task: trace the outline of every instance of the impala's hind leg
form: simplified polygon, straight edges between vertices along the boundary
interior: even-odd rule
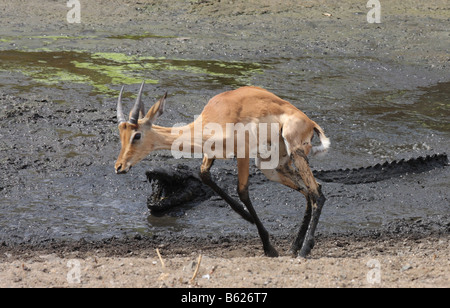
[[[310,199],[308,197],[308,191],[296,169],[292,165],[292,161],[287,152],[287,147],[282,139],[280,139],[279,148],[279,164],[277,168],[273,169],[262,169],[261,162],[265,161],[259,156],[256,161],[256,165],[269,180],[280,183],[301,193],[306,197],[307,204],[301,226],[297,236],[293,242],[290,250],[295,255],[300,249],[304,241],[309,224],[310,224],[312,212]]]
[[[310,168],[308,162],[307,155],[312,149],[311,141],[314,133],[314,129],[308,129],[303,126],[304,130],[300,134],[298,130],[304,123],[292,121],[288,123],[284,126],[282,135],[287,149],[294,166],[293,167],[296,178],[301,178],[297,181],[299,186],[305,187],[305,195],[307,199],[307,209],[297,238],[293,245],[292,250],[297,251],[301,245],[299,256],[305,257],[309,254],[314,245],[314,235],[321,213],[325,198],[321,191],[321,187],[316,181]]]
[[[298,233],[296,238],[293,242],[291,246],[290,250],[293,255],[296,255],[302,246],[311,220],[312,210],[311,203],[309,199],[307,197],[307,203],[303,219]]]
[[[302,149],[298,149],[295,151],[291,152],[291,157],[296,168],[301,178],[307,189],[307,201],[311,209],[311,217],[306,232],[305,232],[307,220],[305,222],[306,216],[300,229],[298,239],[300,240],[304,233],[304,238],[299,255],[302,257],[306,257],[314,246],[314,235],[321,213],[324,204],[326,199],[322,193],[320,185],[316,181],[308,164],[307,157]],[[299,247],[292,247],[295,248]]]
[[[239,178],[238,187],[238,193],[241,201],[245,204],[255,223],[259,234],[263,244],[264,251],[266,256],[271,257],[278,257],[278,253],[274,247],[270,244],[269,234],[265,228],[257,215],[251,202],[249,196],[248,188],[249,184],[248,180],[249,178],[249,158],[238,158],[238,180]]]

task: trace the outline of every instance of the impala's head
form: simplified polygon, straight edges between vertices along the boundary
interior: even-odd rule
[[[158,136],[152,129],[152,124],[164,111],[165,98],[167,97],[167,93],[145,114],[144,106],[141,99],[144,82],[143,82],[134,106],[130,113],[128,122],[126,121],[122,109],[122,101],[123,86],[119,95],[117,110],[117,117],[119,124],[119,131],[121,143],[121,150],[115,165],[115,170],[117,174],[123,174],[128,172],[132,166],[139,162],[155,149],[155,146],[158,142]]]

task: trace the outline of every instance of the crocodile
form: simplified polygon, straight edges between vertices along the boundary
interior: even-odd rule
[[[206,185],[202,182],[197,172],[192,168],[182,164],[180,164],[166,168],[156,167],[146,172],[146,176],[152,187],[152,192],[147,201],[147,205],[153,214],[162,213],[175,207],[178,206],[194,202],[200,202],[208,199],[214,195],[214,192]]]
[[[192,204],[210,199],[215,193],[206,185],[201,180],[198,174],[198,170],[185,165],[180,164],[166,168],[157,167],[146,172],[147,179],[152,184],[152,192],[147,201],[147,205],[151,212],[155,214],[161,214],[181,205]],[[421,173],[447,166],[449,162],[446,154],[435,154],[422,157],[412,158],[408,160],[397,160],[360,168],[331,170],[314,170],[313,173],[316,178],[324,182],[331,183],[340,183],[348,185],[376,182],[413,173]],[[265,181],[264,177],[261,173],[253,172],[250,177],[258,177],[258,181]],[[230,178],[230,182],[235,180]]]

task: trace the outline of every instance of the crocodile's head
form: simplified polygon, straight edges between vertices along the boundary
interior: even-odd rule
[[[159,204],[165,200],[177,195],[177,191],[179,193],[184,189],[184,185],[183,185],[187,178],[182,175],[176,173],[169,169],[155,168],[151,170],[146,172],[147,178],[150,183],[152,187],[152,193],[149,198],[149,202],[151,202],[155,205]]]
[[[184,165],[176,165],[178,166],[167,168],[154,168],[146,172],[147,177],[152,187],[152,192],[147,201],[148,208],[153,212],[161,212],[169,210],[174,207],[182,205],[205,195],[203,185],[199,179],[194,174],[193,170]]]

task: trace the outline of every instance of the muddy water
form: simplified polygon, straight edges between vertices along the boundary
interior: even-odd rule
[[[143,173],[148,166],[179,163],[166,153],[152,155],[127,175],[119,177],[113,173],[113,163],[119,149],[114,114],[115,98],[121,85],[127,85],[125,97],[130,104],[142,79],[147,81],[145,96],[147,106],[165,91],[169,91],[168,109],[160,124],[168,126],[193,119],[210,97],[223,91],[245,85],[263,86],[296,105],[322,126],[332,141],[332,148],[326,157],[310,159],[315,169],[355,168],[391,160],[435,153],[449,152],[450,128],[450,82],[429,85],[429,73],[370,57],[316,56],[292,58],[278,58],[273,55],[250,61],[231,61],[141,56],[109,52],[8,49],[0,52],[0,77],[3,96],[1,113],[2,129],[0,146],[2,163],[12,165],[2,178],[0,202],[0,240],[21,242],[54,239],[105,238],[137,233],[151,235],[172,232],[183,232],[189,235],[212,236],[255,232],[254,227],[243,222],[218,198],[182,208],[169,215],[154,218],[145,207],[150,188]],[[322,216],[319,232],[328,233],[377,228],[384,224],[403,218],[417,220],[424,217],[449,213],[448,188],[450,181],[449,167],[417,175],[413,174],[377,183],[353,185],[327,184],[323,187],[328,200]],[[254,204],[271,233],[282,234],[294,232],[300,222],[305,203],[302,196],[276,184],[260,180],[251,187]],[[234,194],[234,186],[220,180],[224,173],[235,172],[234,162],[218,162],[213,175]],[[111,35],[100,40],[142,39],[140,37],[122,37]],[[193,166],[200,161],[182,161]]]

